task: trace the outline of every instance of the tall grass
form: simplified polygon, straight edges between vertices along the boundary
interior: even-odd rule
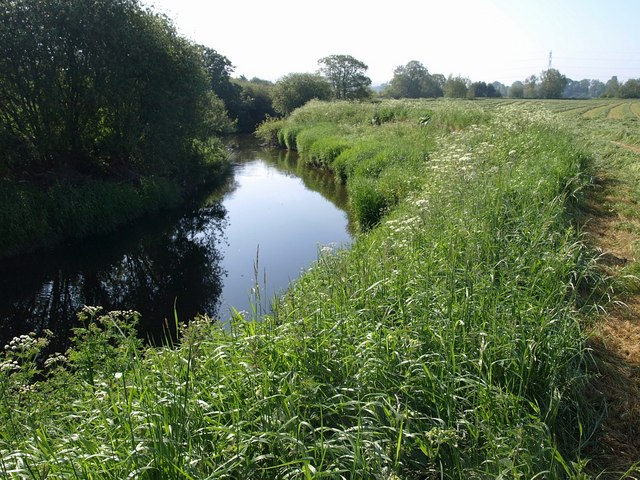
[[[38,365],[36,339],[18,338],[5,352],[0,367],[0,472],[10,478],[409,478],[581,478],[583,432],[589,433],[590,420],[579,400],[584,379],[585,342],[580,328],[579,293],[589,290],[591,263],[566,213],[587,181],[587,158],[575,145],[573,139],[549,118],[523,114],[516,109],[488,115],[463,127],[426,129],[419,122],[407,121],[407,138],[427,137],[428,155],[394,162],[376,175],[353,175],[355,181],[370,181],[374,193],[390,170],[413,180],[382,218],[347,251],[321,250],[317,263],[292,286],[270,314],[259,319],[236,314],[228,330],[203,318],[182,327],[181,342],[170,348],[142,349],[131,326],[137,316],[129,312],[102,313],[89,308],[82,313],[88,327],[79,330],[72,350]],[[313,129],[312,109],[348,109],[350,119],[372,106],[315,106],[299,111]],[[363,135],[375,138],[369,127],[362,127]],[[426,105],[410,104],[417,112]]]
[[[4,227],[0,231],[0,257],[27,251],[36,247],[51,245],[64,239],[108,232],[147,213],[177,206],[182,201],[179,186],[170,180],[158,179],[142,179],[140,185],[122,184],[104,181],[92,181],[83,185],[74,185],[67,183],[59,183],[45,190],[33,186],[6,182],[0,183],[0,223]]]

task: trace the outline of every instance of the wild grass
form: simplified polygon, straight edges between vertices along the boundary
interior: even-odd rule
[[[103,181],[94,181],[81,185],[74,185],[67,183],[58,183],[45,190],[30,185],[7,182],[0,182],[0,223],[4,227],[0,231],[0,257],[7,255],[28,251],[34,248],[53,244],[63,239],[75,237],[80,238],[85,236],[113,231],[117,226],[127,223],[144,214],[167,208],[174,208],[181,202],[180,187],[170,180],[155,178],[157,179],[142,179],[139,185],[125,184]]]
[[[0,474],[10,478],[338,478],[389,479],[584,478],[582,451],[594,426],[591,411],[580,402],[585,379],[585,341],[580,321],[590,308],[584,297],[594,286],[593,264],[568,214],[588,183],[589,157],[577,147],[573,138],[542,109],[536,112],[508,106],[488,114],[475,104],[436,102],[387,103],[382,107],[408,110],[379,125],[367,121],[380,105],[313,104],[293,114],[305,119],[295,139],[317,126],[349,145],[332,162],[354,149],[344,161],[347,180],[375,197],[394,188],[393,204],[377,208],[386,212],[347,250],[321,249],[317,263],[274,305],[273,314],[258,317],[236,313],[228,329],[202,317],[182,327],[181,341],[169,348],[142,348],[134,333],[135,313],[84,309],[85,328],[78,330],[73,349],[47,360],[37,358],[41,343],[30,337],[18,338],[4,352],[0,365]],[[429,122],[419,121],[429,111]],[[335,108],[336,127],[330,117]]]

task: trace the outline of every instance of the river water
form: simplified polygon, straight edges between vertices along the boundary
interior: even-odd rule
[[[84,305],[99,305],[108,310],[138,310],[142,315],[140,329],[142,335],[159,343],[175,325],[173,308],[182,322],[202,313],[225,322],[232,307],[240,311],[267,310],[271,298],[282,291],[317,259],[319,248],[347,247],[351,240],[345,191],[327,172],[302,166],[293,153],[261,149],[252,139],[242,138],[235,141],[232,172],[224,183],[191,208],[161,214],[122,228],[113,234],[68,242],[62,245],[0,262],[0,346],[6,344],[13,336],[45,329],[53,331],[61,348],[65,345],[71,328],[78,325],[75,313]],[[255,285],[260,289],[261,305],[256,305]]]

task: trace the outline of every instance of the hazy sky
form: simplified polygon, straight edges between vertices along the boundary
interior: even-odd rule
[[[552,65],[571,79],[595,78],[605,81],[615,74],[621,81],[640,76],[640,0],[397,0],[376,2],[357,0],[143,0],[173,19],[179,32],[194,41],[210,47],[229,58],[236,68],[234,74],[273,80],[292,72],[315,72],[318,58],[333,54],[350,54],[369,65],[368,75],[376,85],[392,78],[394,68],[417,59],[432,73],[461,75],[476,81],[501,81],[507,85],[548,68],[549,52],[553,52]]]

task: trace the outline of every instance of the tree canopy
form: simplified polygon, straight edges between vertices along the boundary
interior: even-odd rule
[[[384,92],[385,95],[393,98],[417,98],[440,97],[443,95],[443,91],[437,80],[430,75],[426,67],[420,62],[413,60],[402,66],[398,66],[394,71],[394,75],[388,87]]]
[[[45,170],[65,165],[92,172],[108,170],[117,163],[139,171],[171,174],[189,169],[188,162],[197,162],[209,137],[228,127],[223,107],[212,92],[203,66],[201,54],[191,43],[179,36],[166,17],[150,13],[135,0],[9,0],[0,10],[0,143],[6,153],[0,162],[27,164],[29,169]]]
[[[280,114],[287,115],[297,108],[300,107],[312,99],[329,100],[332,95],[331,85],[320,75],[305,73],[291,73],[277,81],[271,93],[273,101],[273,107]]]
[[[470,83],[470,81],[466,78],[459,76],[453,77],[451,74],[447,79],[444,88],[444,96],[451,98],[465,98],[467,94]]]
[[[539,86],[539,96],[546,99],[557,98],[561,98],[566,87],[568,81],[565,75],[561,74],[557,69],[550,68],[542,73]]]
[[[349,55],[332,55],[318,59],[318,64],[321,66],[319,71],[327,80],[331,85],[335,98],[341,100],[355,100],[367,98],[371,95],[369,88],[371,84],[371,79],[364,74],[369,69],[366,64]]]

